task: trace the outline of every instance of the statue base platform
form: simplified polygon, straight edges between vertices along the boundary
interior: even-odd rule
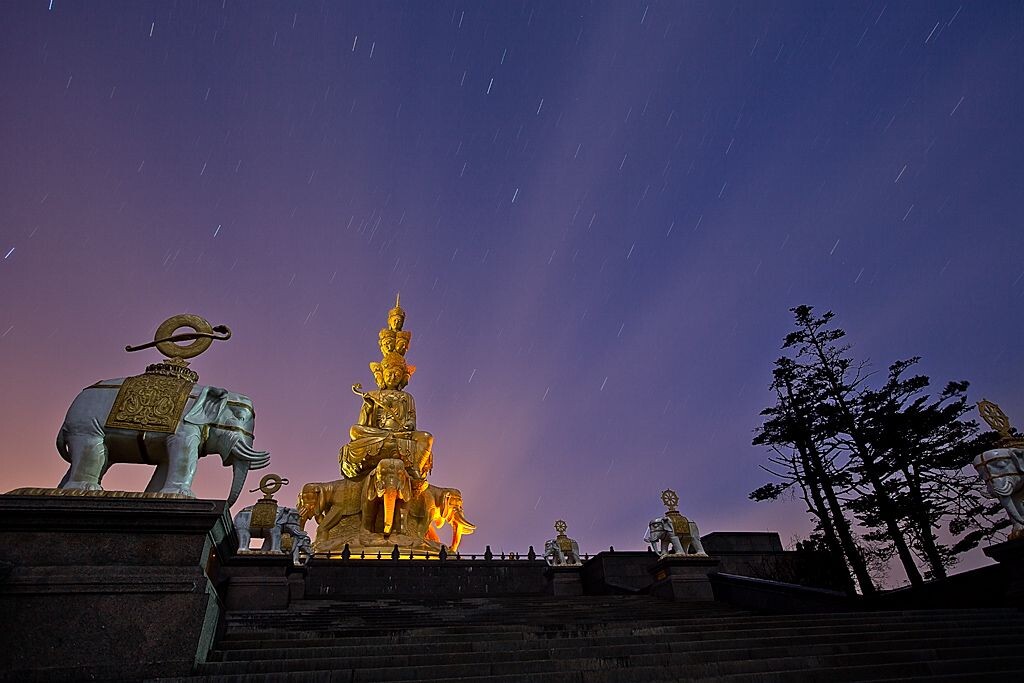
[[[218,552],[232,527],[223,501],[116,495],[123,492],[89,492],[95,495],[0,495],[0,608],[5,626],[0,637],[0,651],[5,653],[4,679],[11,680],[139,680],[147,677],[186,675],[206,656],[215,634],[222,607],[209,577],[217,566]]]
[[[1004,595],[1005,603],[1019,608],[1024,607],[1024,538],[1018,538],[999,543],[983,548],[984,554],[997,561],[1006,573],[1006,586]]]
[[[545,573],[549,581],[551,595],[560,596],[574,596],[583,594],[582,565],[555,565],[548,567]]]
[[[387,535],[361,530],[356,534],[320,540],[319,536],[313,547],[315,553],[339,557],[347,544],[351,555],[358,558],[361,554],[362,559],[391,559],[395,546],[398,546],[400,556],[407,559],[412,553],[412,559],[428,559],[439,555],[441,544],[427,541],[400,533],[394,533]]]
[[[711,557],[698,555],[669,555],[659,559],[648,570],[654,579],[648,591],[651,595],[677,601],[714,601],[714,596],[709,574],[716,571],[719,563],[717,559]]]

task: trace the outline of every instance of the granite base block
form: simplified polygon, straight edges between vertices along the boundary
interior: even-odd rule
[[[6,627],[0,630],[0,650],[6,662],[0,674],[1,680],[137,680],[148,677],[186,675],[206,656],[214,637],[222,605],[209,575],[231,527],[223,501],[0,495],[0,562],[6,569],[0,585],[0,610]]]
[[[546,571],[545,574],[549,582],[549,590],[551,594],[558,596],[575,596],[583,594],[582,566],[549,566]]]
[[[717,559],[704,556],[667,556],[654,563],[649,570],[654,580],[647,592],[652,595],[666,599],[678,601],[714,601],[714,596],[709,574],[716,571],[719,563]]]

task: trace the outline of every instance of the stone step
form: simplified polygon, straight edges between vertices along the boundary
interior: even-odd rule
[[[596,670],[614,673],[613,680],[678,680],[681,676],[696,679],[759,674],[758,680],[765,680],[764,674],[800,674],[800,680],[820,680],[826,682],[919,676],[935,673],[961,674],[976,671],[1024,671],[1024,655],[991,657],[991,648],[954,647],[938,649],[896,650],[870,652],[870,663],[866,664],[865,652],[752,658],[746,650],[740,650],[707,654],[652,653],[636,655],[557,659],[534,659],[466,664],[437,663],[430,666],[391,666],[366,669],[353,669],[345,666],[345,660],[323,659],[260,662],[260,668],[248,663],[234,663],[213,667],[205,665],[196,673],[218,677],[234,675],[332,671],[338,675],[338,680],[350,680],[354,683],[369,683],[375,681],[400,681],[460,679],[484,676],[526,676],[533,680],[544,674],[568,675]],[[583,680],[602,680],[593,676]],[[815,676],[805,678],[814,669]]]
[[[876,624],[911,623],[941,623],[951,621],[967,623],[1024,623],[1024,615],[1017,613],[995,615],[982,612],[940,614],[918,613],[885,613],[802,615],[798,618],[788,618],[784,616],[744,617],[733,616],[725,619],[712,619],[612,620],[590,624],[563,621],[552,624],[492,622],[475,623],[459,622],[416,622],[404,621],[388,622],[355,620],[324,625],[305,622],[275,622],[266,626],[229,624],[225,636],[228,640],[238,637],[287,637],[286,633],[298,631],[333,631],[358,630],[364,633],[384,634],[396,631],[436,629],[462,629],[466,632],[483,632],[527,630],[549,630],[553,628],[599,628],[621,624],[646,627],[690,626],[697,629],[748,628],[753,626],[770,627],[776,625],[786,626],[871,623]]]
[[[607,639],[603,641],[571,639],[544,641],[541,648],[537,642],[481,641],[434,646],[425,654],[421,645],[398,645],[367,647],[306,647],[216,651],[211,654],[210,662],[228,662],[316,658],[349,659],[351,668],[380,666],[390,661],[403,661],[411,665],[429,665],[442,657],[467,661],[488,658],[497,661],[503,657],[514,658],[528,652],[546,652],[551,658],[593,657],[605,654],[616,656],[658,651],[683,653],[743,650],[758,658],[785,651],[795,655],[803,651],[813,651],[818,653],[930,648],[1006,646],[1010,649],[1021,640],[1021,633],[1009,633],[993,625],[987,633],[964,633],[951,630],[943,634],[923,633],[917,630],[861,633],[839,643],[827,635],[794,637],[782,635],[762,639],[680,640],[674,636],[654,636],[638,642],[636,638]]]
[[[661,625],[625,624],[586,629],[569,626],[549,629],[530,627],[501,630],[454,630],[437,627],[375,633],[370,628],[337,635],[314,632],[298,639],[299,632],[291,632],[282,638],[274,638],[275,633],[255,632],[225,637],[218,645],[218,649],[257,649],[267,647],[302,647],[314,643],[320,646],[346,645],[359,647],[408,643],[424,646],[445,643],[549,640],[559,638],[591,638],[614,637],[633,638],[658,635],[671,635],[692,640],[709,640],[770,637],[784,634],[790,637],[817,636],[843,636],[857,633],[915,629],[933,633],[945,630],[960,633],[981,629],[986,632],[994,626],[999,630],[1020,634],[1024,629],[1024,622],[1018,618],[1016,622],[1002,623],[989,620],[891,621],[818,622],[793,625],[783,623],[735,623],[693,628],[691,624]]]

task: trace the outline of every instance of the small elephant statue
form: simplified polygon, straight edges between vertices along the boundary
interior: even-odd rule
[[[249,470],[263,468],[269,464],[270,453],[253,449],[255,412],[251,400],[246,396],[217,387],[194,385],[174,433],[105,427],[105,423],[125,378],[103,380],[83,390],[72,403],[56,438],[57,452],[71,465],[59,485],[63,489],[102,490],[101,479],[111,465],[117,463],[156,464],[156,468],[145,490],[149,492],[173,493],[195,498],[191,488],[199,457],[212,453],[220,454],[224,465],[233,467],[233,478],[227,501],[229,507],[236,501]]]
[[[308,565],[313,555],[312,543],[308,533],[299,530],[298,535],[293,536],[292,546],[290,552],[293,565],[298,567]]]
[[[695,523],[685,518],[681,518],[687,528],[682,530],[681,534],[677,532],[675,524],[670,516],[666,515],[650,521],[644,540],[649,544],[654,552],[663,557],[667,555],[706,555],[699,537],[699,531]]]
[[[581,565],[580,555],[578,543],[574,539],[565,538],[563,543],[559,543],[560,539],[556,538],[545,541],[545,549],[544,556],[549,566],[576,566]]]
[[[998,448],[989,450],[975,457],[973,463],[986,487],[987,494],[1000,501],[1012,523],[1010,540],[1024,536],[1024,449],[1016,448]]]
[[[244,553],[250,551],[249,546],[253,537],[263,538],[263,547],[258,550],[278,553],[282,552],[282,534],[286,533],[291,535],[293,539],[293,556],[300,537],[305,536],[308,544],[308,536],[299,524],[300,518],[299,512],[294,508],[278,506],[274,526],[265,528],[251,526],[252,513],[255,505],[249,505],[238,512],[233,520],[238,538],[238,551]]]

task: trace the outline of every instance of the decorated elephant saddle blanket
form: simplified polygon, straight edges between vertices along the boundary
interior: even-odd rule
[[[125,378],[120,387],[105,424],[106,428],[115,428],[168,433],[175,432],[183,414],[194,383],[183,378],[147,372],[141,375]]]

